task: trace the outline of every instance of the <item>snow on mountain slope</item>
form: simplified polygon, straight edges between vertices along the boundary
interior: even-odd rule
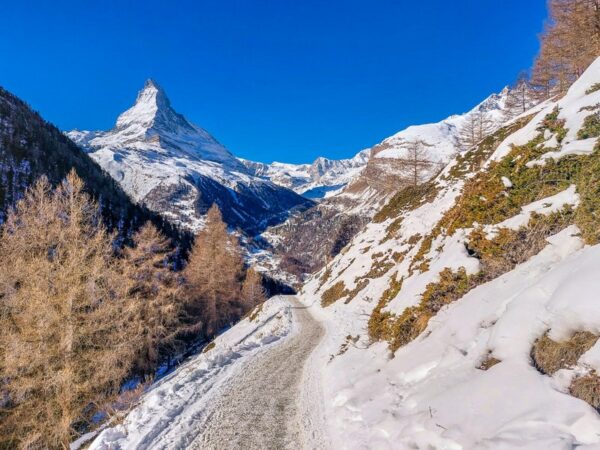
[[[200,228],[203,222],[203,215],[214,201],[219,205],[228,224],[233,227],[239,227],[250,233],[259,232],[267,226],[284,220],[292,209],[309,207],[311,202],[285,188],[251,175],[242,163],[205,130],[192,124],[180,114],[174,111],[164,91],[153,80],[148,80],[138,95],[134,105],[118,117],[115,127],[107,132],[72,131],[67,134],[113,177],[136,202],[142,203],[174,222],[193,230]]]
[[[433,148],[429,156],[436,161],[448,162],[459,149],[457,141],[460,130],[469,116],[478,111],[482,111],[487,114],[487,119],[490,123],[489,127],[493,131],[501,126],[507,119],[505,108],[510,89],[504,88],[500,93],[491,95],[467,113],[451,116],[439,122],[435,123],[411,126],[384,140],[374,148],[373,156],[379,158],[406,158],[406,143],[416,140],[423,140]]]
[[[486,112],[492,130],[499,128],[508,118],[504,107],[510,92],[506,87],[499,93],[490,96],[467,113],[452,116],[437,123],[411,126],[356,156],[367,164],[348,173],[350,179],[341,189],[328,192],[322,200],[312,208],[292,216],[285,222],[269,229],[262,235],[276,250],[280,257],[275,263],[286,270],[301,273],[310,273],[319,269],[339,252],[349,241],[399,189],[413,183],[413,167],[408,154],[407,144],[419,140],[428,144],[421,158],[431,162],[418,167],[418,180],[426,181],[437,174],[441,169],[459,150],[457,139],[462,126],[469,116],[479,111]]]
[[[260,163],[239,159],[252,174],[289,188],[306,197],[316,199],[325,197],[341,189],[349,182],[357,176],[366,165],[370,154],[370,150],[363,150],[352,158],[340,160],[334,160],[322,157],[317,158],[312,164],[294,164],[275,162],[270,164]]]
[[[323,368],[324,403],[335,448],[498,449],[520,448],[545,449],[600,448],[600,339],[600,310],[597,303],[600,226],[598,143],[600,59],[593,64],[563,98],[549,102],[501,128],[478,147],[458,154],[430,184],[401,190],[345,248],[304,286],[300,298],[325,325],[328,332],[312,363]],[[559,367],[550,373],[535,353],[544,351],[540,342],[551,346],[545,355]],[[575,332],[596,335],[589,347],[580,347],[572,341]]]
[[[471,116],[479,112],[484,113],[489,131],[495,131],[509,119],[505,106],[510,92],[508,88],[504,88],[500,93],[491,95],[468,112],[451,116],[439,122],[411,126],[385,139],[371,149],[371,157],[365,169],[347,187],[343,192],[349,196],[360,199],[357,203],[357,208],[368,209],[373,213],[387,201],[391,195],[411,177],[410,148],[411,143],[420,141],[424,142],[423,153],[420,159],[428,161],[427,165],[421,165],[419,177],[421,181],[425,181],[436,175],[460,150],[459,137],[462,128]]]

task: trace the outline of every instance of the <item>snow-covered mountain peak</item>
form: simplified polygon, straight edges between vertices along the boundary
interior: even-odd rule
[[[169,100],[165,92],[156,81],[152,79],[147,79],[143,88],[139,91],[134,105],[118,117],[116,124],[117,129],[135,123],[148,127],[152,127],[158,119],[162,122],[169,119],[179,119],[183,118],[173,111]]]
[[[312,202],[284,188],[252,175],[238,159],[205,130],[189,122],[185,117],[174,110],[165,92],[156,81],[149,78],[139,92],[134,105],[118,117],[115,127],[107,131],[72,131],[66,134],[82,148],[121,185],[134,201],[142,204],[177,224],[195,231],[203,226],[204,214],[213,203],[217,203],[221,209],[226,222],[233,228],[240,227],[251,234],[284,220],[293,209],[311,207]]]
[[[185,117],[174,110],[163,88],[154,80],[148,79],[138,94],[134,105],[118,116],[114,129],[104,132],[89,132],[69,133],[69,136],[86,149],[93,149],[104,148],[133,150],[144,153],[148,158],[154,158],[160,155],[171,157],[182,157],[221,163],[230,169],[245,172],[245,168],[230,152],[205,130],[189,122]]]

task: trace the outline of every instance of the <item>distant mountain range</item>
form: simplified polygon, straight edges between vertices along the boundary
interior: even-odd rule
[[[317,199],[329,196],[340,190],[357,176],[366,165],[369,159],[370,150],[366,149],[358,153],[351,159],[334,160],[322,157],[317,158],[312,164],[294,164],[275,162],[270,164],[255,162],[239,159],[253,175],[269,180],[279,185],[287,187],[308,198]]]

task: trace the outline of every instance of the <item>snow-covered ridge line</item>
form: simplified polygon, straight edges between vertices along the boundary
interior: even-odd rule
[[[370,149],[360,151],[352,158],[336,160],[320,157],[310,164],[296,164],[277,162],[268,164],[239,159],[253,175],[269,180],[277,184],[287,187],[304,196],[315,199],[329,196],[333,193],[340,190],[352,180],[358,176],[367,163],[370,155]]]
[[[268,225],[280,223],[294,210],[311,206],[312,202],[285,188],[253,175],[247,169],[238,159],[205,130],[193,124],[173,109],[163,89],[154,81],[148,80],[138,95],[134,105],[118,117],[114,128],[108,131],[73,131],[66,134],[85,150],[104,169],[119,183],[132,199],[163,215],[172,222],[194,231],[202,228],[205,213],[214,202],[221,208],[225,220],[233,229],[238,227],[251,234],[264,230]]]

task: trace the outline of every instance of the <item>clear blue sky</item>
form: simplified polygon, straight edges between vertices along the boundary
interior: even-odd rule
[[[336,158],[348,157],[411,124],[433,121],[467,110],[490,93],[499,90],[529,65],[538,48],[537,36],[545,16],[545,0],[368,0],[221,0],[65,1],[25,0],[3,2],[0,23],[0,84],[28,102],[46,118],[62,129],[110,129],[119,113],[131,105],[147,77],[155,78],[165,89],[176,109],[210,132],[237,155],[261,161],[309,162],[319,155]]]

